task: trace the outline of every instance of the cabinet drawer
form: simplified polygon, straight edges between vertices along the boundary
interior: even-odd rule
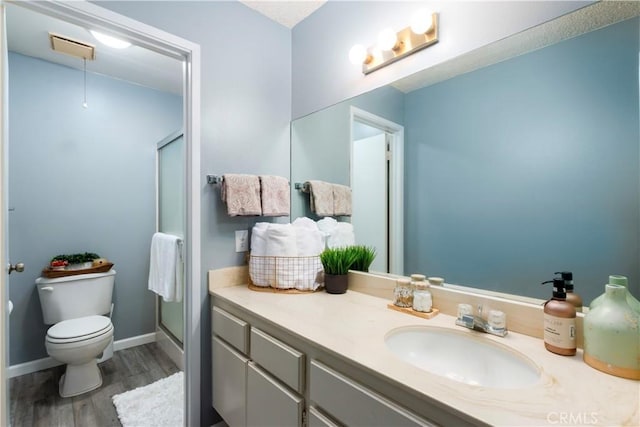
[[[332,421],[329,417],[325,415],[318,409],[310,405],[308,413],[308,427],[340,427],[339,425]]]
[[[247,369],[248,359],[233,349],[233,348],[216,337],[212,338],[212,402],[213,406],[229,425],[235,427],[241,427],[246,426],[246,416],[245,407],[246,387]]]
[[[214,306],[212,314],[212,329],[213,333],[219,336],[224,340],[243,353],[248,355],[248,340],[249,324],[246,322],[219,308]]]
[[[305,359],[303,354],[260,330],[255,328],[251,328],[251,359],[293,389],[301,393],[304,391],[304,367]]]
[[[302,414],[304,407],[304,402],[303,398],[292,392],[252,362],[248,363],[247,382],[247,426],[282,426],[293,427],[302,425]]]
[[[324,365],[314,360],[310,365],[310,399],[339,422],[349,426],[433,426],[433,425],[375,392],[365,387]]]

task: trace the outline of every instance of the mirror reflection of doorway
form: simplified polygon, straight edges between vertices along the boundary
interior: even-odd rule
[[[353,122],[353,149],[352,156],[353,179],[352,183],[353,197],[353,215],[352,222],[358,244],[369,246],[376,248],[376,257],[370,267],[370,271],[389,272],[389,262],[388,239],[389,234],[388,219],[389,202],[388,197],[388,171],[387,148],[387,135],[385,131],[359,122]]]
[[[402,242],[403,228],[403,190],[403,127],[397,124],[359,109],[352,107],[351,118],[351,185],[353,193],[353,213],[351,221],[353,225],[357,244],[371,246],[376,249],[376,257],[369,271],[399,274],[403,274],[403,246]]]

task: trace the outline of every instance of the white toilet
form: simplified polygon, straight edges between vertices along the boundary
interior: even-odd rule
[[[36,281],[45,325],[53,325],[47,332],[45,343],[48,354],[54,359],[67,364],[66,371],[59,382],[59,392],[62,397],[70,397],[96,389],[102,385],[102,377],[97,365],[98,359],[112,343],[113,335],[113,326],[109,317],[103,315],[110,314],[113,288],[116,271],[112,269],[107,273],[85,274],[52,279],[39,277]]]

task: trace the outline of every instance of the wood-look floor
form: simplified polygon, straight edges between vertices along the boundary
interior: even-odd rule
[[[58,380],[64,373],[64,365],[10,379],[10,409],[11,425],[15,427],[48,426],[81,427],[98,427],[121,426],[112,402],[112,396],[156,381],[177,372],[178,368],[160,348],[156,343],[148,344],[115,352],[111,359],[99,365],[102,373],[103,383],[101,387],[93,391],[72,398],[61,398],[58,392]]]

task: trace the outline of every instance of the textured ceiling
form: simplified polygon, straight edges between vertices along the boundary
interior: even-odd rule
[[[298,23],[306,18],[324,4],[327,0],[306,0],[284,1],[262,1],[240,0],[245,5],[257,11],[275,21],[288,28],[292,28]]]

